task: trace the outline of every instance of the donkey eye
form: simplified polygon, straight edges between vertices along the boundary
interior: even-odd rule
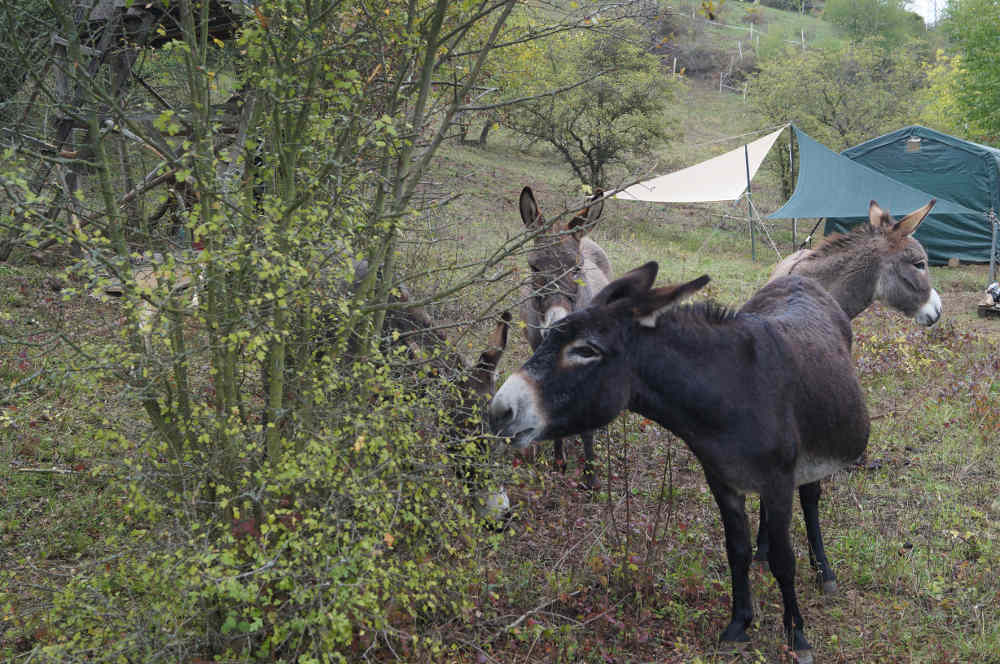
[[[914,262],[914,267],[919,270],[925,270],[926,268],[926,262],[924,261],[919,261],[915,263]]]
[[[596,358],[600,356],[600,353],[596,349],[589,345],[580,345],[571,349],[571,353],[578,358],[587,359]]]

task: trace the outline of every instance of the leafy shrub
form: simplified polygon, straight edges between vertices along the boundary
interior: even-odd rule
[[[338,1],[264,0],[232,44],[199,32],[199,10],[191,3],[180,4],[179,38],[152,57],[171,59],[177,82],[170,107],[146,125],[115,107],[116,121],[143,134],[137,142],[159,148],[149,187],[122,191],[118,169],[130,147],[92,124],[88,137],[92,189],[80,188],[89,222],[70,229],[29,190],[24,169],[6,159],[0,172],[7,202],[2,218],[21,244],[73,243],[86,257],[67,270],[67,296],[114,291],[121,297],[108,311],[104,335],[67,350],[66,372],[81,370],[117,391],[123,409],[147,418],[96,434],[118,442],[124,461],[99,470],[122,499],[119,530],[104,540],[117,553],[99,561],[79,561],[80,572],[55,592],[30,656],[37,661],[347,661],[384,647],[434,658],[440,644],[415,634],[424,621],[455,619],[467,608],[462,593],[470,565],[486,544],[456,465],[478,461],[479,415],[458,388],[461,376],[434,360],[455,350],[444,343],[426,350],[389,322],[402,309],[397,263],[414,192],[461,99],[437,88],[431,70],[473,85],[477,78],[434,40],[466,35],[487,52],[507,17],[502,7],[484,13],[462,2],[419,5],[391,0],[372,13]],[[148,211],[161,206],[156,197],[178,199],[171,229],[157,229],[124,213],[125,203],[142,196]],[[78,78],[80,120],[94,122],[110,94],[103,76]],[[453,292],[476,281],[476,266],[468,267]],[[219,97],[235,119],[214,113]],[[77,54],[80,34],[65,34]],[[361,258],[372,268],[358,276]]]
[[[337,415],[298,450],[290,450],[277,463],[261,462],[262,447],[248,445],[242,465],[229,479],[195,471],[209,460],[198,454],[190,456],[188,480],[204,486],[197,501],[188,492],[163,492],[146,482],[128,482],[123,531],[115,537],[122,555],[74,580],[58,594],[48,619],[52,635],[62,626],[73,626],[38,653],[42,661],[116,661],[120,656],[148,661],[176,661],[217,657],[247,661],[348,661],[366,648],[392,645],[402,652],[434,652],[441,644],[410,639],[416,625],[439,614],[460,615],[466,608],[462,593],[472,577],[484,541],[455,473],[450,444],[440,434],[448,425],[425,417],[447,396],[445,392],[417,394],[373,363],[357,362],[339,368],[330,363]],[[131,468],[134,477],[166,477],[174,472],[171,461],[155,458]]]
[[[713,21],[721,20],[721,17],[725,2],[725,0],[701,0],[700,6],[698,12],[707,19]]]

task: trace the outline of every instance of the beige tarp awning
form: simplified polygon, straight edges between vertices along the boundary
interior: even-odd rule
[[[617,193],[614,198],[629,200],[672,203],[727,201],[739,199],[748,186],[747,165],[749,160],[749,176],[751,180],[779,135],[788,125],[772,133],[729,152],[684,169],[633,185]]]

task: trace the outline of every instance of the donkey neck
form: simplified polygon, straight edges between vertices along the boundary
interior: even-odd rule
[[[876,296],[881,266],[881,261],[876,245],[877,237],[848,236],[835,241],[836,245],[817,248],[795,264],[790,273],[815,279],[833,296],[850,319],[854,318],[872,304]]]
[[[659,423],[690,443],[720,430],[728,412],[745,408],[741,402],[732,400],[735,385],[747,385],[744,373],[753,369],[757,349],[749,327],[750,317],[702,305],[692,305],[664,313],[655,329],[636,326],[630,352],[632,383],[630,409]]]

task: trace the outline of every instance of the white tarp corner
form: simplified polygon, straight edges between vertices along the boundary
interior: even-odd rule
[[[751,180],[780,134],[787,125],[772,133],[736,149],[690,167],[633,185],[615,194],[616,199],[669,203],[680,203],[730,201],[739,199],[747,187],[747,164],[749,160],[749,175]]]

